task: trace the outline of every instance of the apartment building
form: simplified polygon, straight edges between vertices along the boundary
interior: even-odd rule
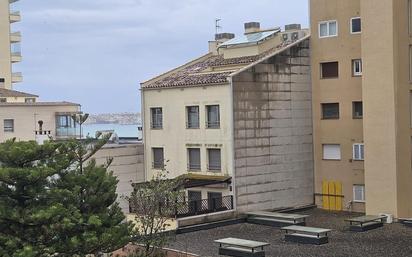
[[[411,44],[411,0],[310,0],[311,46],[314,150],[316,203],[326,209],[341,210],[364,211],[369,214],[389,213],[399,217],[412,217],[411,124],[410,100],[411,84],[410,68]]]
[[[279,28],[262,30],[258,22],[245,23],[245,33],[239,36],[229,33],[217,34],[214,41],[209,42],[209,53],[141,84],[146,181],[159,172],[165,172],[169,178],[185,175],[187,179],[186,188],[189,203],[205,203],[205,210],[213,208],[218,210],[235,209],[240,212],[255,210],[270,210],[290,207],[305,206],[313,203],[313,170],[311,96],[309,45],[309,30],[303,30],[296,24],[286,26],[284,32]]]
[[[80,105],[68,102],[40,102],[37,95],[13,90],[17,83],[22,81],[22,76],[20,72],[14,72],[13,64],[21,61],[22,58],[20,49],[21,37],[21,33],[17,31],[13,31],[13,23],[21,21],[21,16],[19,11],[15,10],[15,3],[19,0],[0,0],[0,142],[13,138],[20,140],[35,140],[42,142],[50,138],[59,139],[77,138],[80,134],[79,128],[71,116],[80,112]]]

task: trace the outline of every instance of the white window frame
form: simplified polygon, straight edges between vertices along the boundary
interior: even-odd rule
[[[365,191],[365,185],[353,185],[353,202],[360,203],[364,203],[366,202]],[[363,199],[355,199],[356,193],[357,191],[355,190],[359,189],[360,188],[362,189],[362,193]]]
[[[325,160],[336,161],[340,161],[342,159],[342,155],[341,146],[340,144],[322,144],[322,159]],[[326,146],[338,146],[338,150],[340,151],[336,152],[338,156],[336,157],[327,157],[332,155],[330,152],[327,156],[325,150],[325,148]]]
[[[354,144],[353,145],[353,160],[358,161],[364,161],[364,144],[362,143],[356,143]],[[359,157],[357,157],[355,153],[356,151],[357,149],[359,153]]]
[[[362,21],[361,17],[352,17],[350,20],[350,33],[353,34],[361,34],[362,32]],[[361,30],[358,32],[353,32],[353,20],[354,20],[356,19],[360,19],[361,23]]]
[[[337,37],[338,35],[338,21],[336,20],[330,20],[326,21],[320,21],[318,24],[318,32],[319,38],[324,38]],[[321,36],[321,30],[320,28],[322,24],[327,24],[327,36]],[[330,23],[332,23],[335,22],[336,24],[336,33],[335,35],[331,35],[330,32]]]
[[[353,59],[352,62],[352,68],[353,76],[358,77],[358,76],[362,76],[363,69],[362,64],[362,60],[360,59]],[[357,62],[359,64],[360,72],[356,71],[356,66]]]

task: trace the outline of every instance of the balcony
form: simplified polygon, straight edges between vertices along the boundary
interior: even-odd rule
[[[11,62],[14,63],[20,62],[22,61],[22,57],[21,52],[15,52],[11,53]]]
[[[10,23],[20,22],[21,20],[21,16],[19,11],[15,11],[11,13],[10,14]]]
[[[15,3],[16,2],[20,0],[9,0],[9,4]]]
[[[23,76],[21,72],[14,72],[16,73],[12,73],[12,83],[18,83],[23,81]]]
[[[10,34],[10,42],[13,43],[20,43],[21,41],[21,32],[14,32]]]
[[[59,127],[57,128],[56,129],[56,139],[61,140],[61,139],[65,139],[80,138],[80,129],[76,127]]]

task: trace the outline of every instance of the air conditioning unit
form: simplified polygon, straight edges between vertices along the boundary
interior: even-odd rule
[[[383,216],[386,217],[385,222],[385,223],[390,224],[391,224],[395,221],[394,220],[393,214],[380,213],[379,216]]]
[[[296,41],[305,36],[305,32],[303,31],[297,31],[293,32],[284,32],[282,35],[282,41],[285,42],[292,42]]]
[[[292,34],[291,32],[291,37],[292,41],[295,41],[299,39],[299,33],[297,32],[293,32]]]
[[[285,42],[289,40],[289,34],[288,33],[284,33],[282,36],[283,43],[284,42]]]

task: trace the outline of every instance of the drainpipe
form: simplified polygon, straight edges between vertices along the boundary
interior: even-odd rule
[[[141,87],[140,91],[141,95],[141,117],[142,129],[143,155],[143,178],[145,183],[147,181],[146,166],[147,161],[146,144],[146,140],[145,133],[146,129],[145,116],[145,111],[144,91]]]
[[[229,123],[231,134],[230,143],[232,151],[231,161],[232,163],[232,184],[233,204],[233,210],[237,212],[237,194],[236,181],[235,160],[235,152],[234,137],[235,133],[234,124],[234,110],[233,83],[233,77],[229,75],[228,79],[230,86],[229,85],[230,91],[229,93],[230,97],[230,104],[229,102],[230,110],[230,120],[229,118],[230,125]]]

